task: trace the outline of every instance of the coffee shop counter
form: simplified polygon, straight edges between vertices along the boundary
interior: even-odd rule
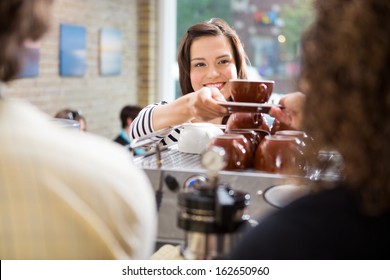
[[[155,152],[145,156],[136,157],[134,161],[141,168],[145,171],[156,191],[161,191],[161,203],[159,206],[159,216],[158,241],[162,244],[166,243],[175,244],[180,244],[183,239],[183,230],[179,229],[177,225],[178,199],[178,191],[187,189],[197,182],[201,182],[205,180],[207,176],[207,171],[200,165],[200,155],[183,153],[178,151],[177,145],[174,145],[162,151],[161,152],[161,161]],[[278,194],[278,203],[270,203],[269,199],[267,200],[265,194],[270,192],[274,186],[278,186],[285,185],[288,178],[282,175],[260,172],[253,170],[247,170],[243,171],[219,171],[219,183],[229,185],[233,190],[248,193],[250,196],[250,202],[247,208],[247,212],[252,219],[259,219],[272,211],[276,210],[279,204],[285,203],[283,200],[297,195],[290,192],[286,196]]]

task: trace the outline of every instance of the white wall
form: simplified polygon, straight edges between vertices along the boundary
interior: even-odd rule
[[[174,74],[176,62],[176,9],[176,0],[159,0],[158,17],[159,38],[158,47],[158,96],[160,100],[171,101],[175,99],[175,85]]]

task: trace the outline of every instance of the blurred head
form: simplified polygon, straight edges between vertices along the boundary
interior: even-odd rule
[[[86,131],[87,127],[85,118],[80,111],[78,111],[70,109],[63,109],[55,114],[54,118],[65,119],[74,120],[79,122],[80,124],[80,130],[82,131]]]
[[[130,126],[131,122],[135,119],[141,110],[142,108],[138,106],[126,105],[128,106],[124,106],[120,112],[121,127],[124,129]]]
[[[51,11],[50,10],[53,0],[0,0],[0,7],[0,80],[6,82],[16,77],[20,70],[20,54],[23,50],[24,44],[27,41],[38,41],[49,28]]]
[[[304,130],[314,137],[321,146],[336,148],[344,158],[345,178],[349,185],[359,190],[366,212],[377,213],[390,208],[390,172],[389,168],[390,150],[389,140],[390,136],[390,42],[389,38],[390,22],[390,1],[376,0],[332,0],[320,1],[315,2],[317,14],[314,22],[304,36],[302,48],[303,61],[300,85],[307,98],[305,105],[303,122]]]
[[[194,42],[200,38],[221,37],[221,36],[225,38],[230,47],[236,68],[236,74],[238,78],[247,78],[246,67],[247,57],[237,33],[222,19],[214,18],[213,19],[193,25],[188,29],[186,34],[182,38],[178,51],[179,80],[182,93],[185,94],[195,91],[192,85],[191,78],[191,49]],[[206,54],[209,50],[205,50]]]

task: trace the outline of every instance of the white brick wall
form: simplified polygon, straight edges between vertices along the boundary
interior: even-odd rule
[[[3,92],[6,96],[23,98],[31,102],[50,115],[54,115],[60,109],[67,107],[81,110],[87,119],[87,127],[88,131],[110,138],[114,137],[120,128],[119,111],[126,104],[138,104],[138,82],[140,78],[137,73],[138,65],[138,24],[137,5],[141,2],[150,2],[147,0],[55,0],[54,5],[54,14],[52,28],[41,43],[40,75],[36,78],[18,79],[8,86],[3,87]],[[87,71],[85,77],[73,78],[59,76],[59,27],[60,23],[74,24],[84,26],[87,30]],[[99,76],[98,49],[99,28],[108,27],[117,29],[122,32],[122,71],[120,76],[110,77]],[[156,5],[154,1],[150,1],[151,5]],[[149,100],[143,100],[143,106]]]

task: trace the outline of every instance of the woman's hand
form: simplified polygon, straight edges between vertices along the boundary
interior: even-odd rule
[[[217,88],[211,88],[203,87],[202,89],[185,95],[165,105],[155,107],[153,111],[152,124],[154,130],[158,130],[172,126],[180,125],[188,121],[201,122],[218,122],[218,118],[222,117],[227,114],[227,109],[217,104],[216,101],[225,101],[225,98]]]
[[[285,107],[282,109],[278,107],[274,106],[271,109],[269,114],[274,117],[282,123],[294,129],[300,130],[303,116],[303,107],[305,100],[305,95],[300,92],[293,92],[286,95],[280,99],[279,104]]]
[[[226,101],[222,94],[217,88],[213,87],[204,87],[199,90],[195,92],[188,94],[187,105],[193,117],[196,121],[201,121],[206,122],[216,118],[221,117],[227,114],[227,109],[217,104],[216,101]]]

